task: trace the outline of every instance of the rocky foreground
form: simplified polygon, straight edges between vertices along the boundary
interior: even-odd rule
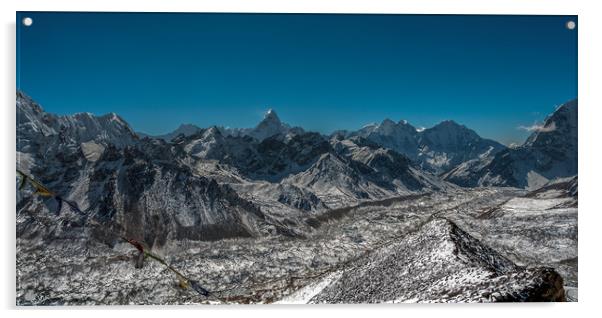
[[[307,220],[316,230],[305,238],[270,237],[229,239],[212,242],[184,241],[169,244],[159,251],[175,267],[201,282],[213,294],[207,299],[179,286],[176,279],[158,263],[149,261],[140,269],[134,268],[135,250],[127,244],[117,244],[113,248],[91,240],[57,239],[49,243],[21,238],[17,240],[17,305],[65,304],[73,305],[94,304],[191,304],[214,303],[337,303],[551,301],[575,300],[577,283],[577,199],[562,188],[553,192],[528,194],[521,190],[499,189],[456,190],[452,193],[432,193],[396,198],[345,209],[333,210],[318,217],[308,216]],[[509,225],[509,218],[519,219]]]

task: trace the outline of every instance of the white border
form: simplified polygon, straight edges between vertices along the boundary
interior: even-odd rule
[[[2,9],[0,13],[3,22],[2,59],[4,73],[0,80],[4,104],[1,109],[2,145],[1,193],[4,209],[0,210],[3,233],[1,233],[3,258],[0,262],[3,278],[0,282],[0,303],[8,316],[33,316],[46,315],[66,317],[85,316],[104,317],[108,315],[149,315],[154,317],[192,314],[208,317],[283,317],[304,317],[316,315],[331,315],[353,317],[364,317],[368,315],[404,315],[416,317],[433,316],[473,316],[500,317],[533,316],[560,317],[583,315],[593,315],[598,311],[596,305],[602,288],[600,246],[602,210],[596,200],[602,190],[598,187],[602,179],[600,172],[602,143],[600,142],[602,119],[600,115],[602,83],[600,79],[602,54],[601,40],[602,14],[596,1],[568,0],[457,1],[445,0],[400,1],[386,0],[322,0],[288,1],[266,0],[254,1],[244,0],[200,1],[172,0],[164,1],[106,0],[97,2],[69,0],[10,0],[1,2]],[[392,306],[388,305],[370,306],[270,306],[192,307],[200,312],[181,311],[191,307],[135,307],[139,312],[123,307],[97,308],[91,311],[84,311],[80,308],[45,310],[15,308],[15,243],[14,212],[15,188],[14,184],[15,114],[14,106],[15,82],[15,11],[138,11],[161,12],[272,12],[339,13],[425,13],[450,14],[579,14],[579,99],[580,103],[579,126],[579,168],[580,174],[579,243],[579,304],[528,304],[410,305]]]

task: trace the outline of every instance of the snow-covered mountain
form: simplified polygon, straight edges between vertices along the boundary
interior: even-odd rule
[[[182,146],[185,152],[198,159],[217,160],[221,163],[226,164],[237,169],[239,173],[251,179],[277,182],[290,174],[302,171],[310,165],[323,153],[329,151],[330,146],[327,140],[317,133],[307,133],[288,135],[277,134],[259,141],[258,139],[248,136],[224,136],[218,128],[213,127],[186,138],[173,140]]]
[[[124,215],[140,207],[126,209],[124,202],[139,202],[140,197],[158,199],[163,191],[173,197],[196,197],[182,206],[172,203],[167,206],[157,204],[174,215],[185,213],[198,213],[199,206],[205,207],[205,216],[190,216],[198,226],[231,224],[237,229],[221,230],[226,236],[230,233],[248,233],[259,236],[286,219],[293,223],[282,211],[319,211],[346,206],[367,200],[377,200],[401,195],[454,189],[453,185],[432,173],[456,166],[445,178],[465,187],[482,183],[460,181],[471,178],[476,172],[505,164],[504,156],[511,152],[495,142],[481,138],[473,131],[452,121],[445,121],[431,128],[419,131],[407,122],[386,120],[380,124],[367,126],[355,132],[344,132],[328,137],[282,123],[274,111],[270,110],[254,129],[236,129],[217,127],[201,128],[186,124],[169,136],[139,139],[126,122],[115,114],[96,116],[89,114],[58,116],[46,113],[30,98],[17,92],[17,149],[19,168],[60,189],[63,195],[79,200],[82,206],[100,210],[115,210],[114,215]],[[562,107],[546,121],[546,127],[555,127],[532,135],[523,147],[510,150],[514,152],[530,150],[552,157],[561,165],[576,165],[576,157],[565,156],[557,151],[566,143],[574,142],[575,148],[566,148],[569,154],[576,151],[576,102],[574,114]],[[180,182],[183,177],[206,188],[216,183],[224,189],[214,197],[198,197],[183,190],[169,187],[173,182]],[[221,215],[218,207],[231,205],[226,196],[237,202],[262,205],[265,211],[241,208],[236,220]],[[154,176],[128,186],[121,182],[132,166],[142,165],[146,174]],[[486,184],[524,186],[508,182],[491,182],[502,178],[488,175]],[[118,188],[117,198],[101,198],[92,196]],[[113,206],[95,207],[92,203],[112,201]],[[95,180],[99,175],[111,175],[113,179]],[[142,215],[155,215],[154,211],[143,208]],[[178,227],[170,226],[169,232],[179,233]],[[512,173],[521,170],[513,166],[507,169]],[[550,171],[562,170],[560,166],[553,166]],[[95,187],[94,191],[81,197]]]
[[[492,140],[481,138],[477,133],[470,129],[451,120],[446,120],[431,128],[425,129],[418,134],[420,148],[419,153],[419,161],[424,165],[433,169],[438,172],[445,171],[471,159],[481,158],[495,155],[498,152],[506,148],[501,144]]]
[[[563,278],[551,268],[521,268],[445,219],[435,219],[396,242],[387,245],[352,263],[349,269],[332,275],[314,297],[310,298],[310,303],[363,303],[472,302],[564,301]]]
[[[210,128],[200,133],[189,137],[174,140],[188,153],[198,160],[215,160],[236,170],[235,172],[222,170],[221,174],[237,174],[248,182],[275,182],[287,186],[280,200],[301,200],[305,202],[313,202],[312,196],[316,196],[332,207],[344,205],[364,199],[374,199],[421,191],[441,189],[449,185],[427,172],[422,171],[408,158],[392,150],[385,148],[358,136],[343,140],[328,140],[318,133],[282,134],[275,135],[261,141],[248,136],[242,137],[224,136],[217,128]],[[282,199],[291,193],[304,193],[304,198]],[[242,182],[240,177],[232,179],[235,183]],[[284,191],[280,187],[271,191]],[[309,206],[321,206],[315,202]],[[291,187],[298,190],[291,192]]]
[[[71,116],[55,116],[46,112],[31,99],[20,92],[17,96],[18,168],[39,180],[68,200],[76,202],[79,207],[112,226],[120,226],[131,235],[151,246],[179,239],[212,239],[236,236],[259,236],[274,233],[297,235],[307,230],[299,218],[306,210],[315,213],[365,200],[378,199],[404,194],[442,189],[448,184],[421,170],[408,158],[360,137],[341,141],[330,140],[319,134],[292,128],[281,122],[272,110],[257,127],[245,134],[237,134],[215,127],[199,130],[190,134],[181,133],[172,138],[138,138],[125,121],[115,114],[97,117],[90,114],[78,114]],[[48,202],[31,197],[19,197],[21,210],[53,212]],[[20,233],[45,233],[27,220],[20,229]],[[81,220],[74,223],[84,229],[87,221]],[[100,240],[105,236],[97,233]]]
[[[322,197],[327,197],[337,193],[348,198],[376,199],[415,192],[437,190],[448,188],[449,184],[442,182],[427,172],[421,170],[408,158],[390,149],[384,148],[362,137],[352,137],[341,141],[331,140],[333,151],[321,156],[315,164],[303,172],[288,178],[287,182],[298,184],[311,188]]]
[[[397,122],[386,119],[379,124],[370,124],[356,131],[336,131],[330,135],[331,139],[340,140],[353,137],[362,137],[373,142],[378,145],[395,151],[406,156],[419,164],[421,168],[437,174],[445,172],[469,160],[484,157],[490,157],[506,147],[497,142],[482,138],[472,130],[464,126],[449,120],[427,129],[418,129],[404,120]],[[249,136],[260,142],[274,136],[284,136],[288,138],[305,133],[301,127],[294,127],[282,122],[274,110],[270,109],[266,113],[264,118],[255,128],[235,128],[215,127],[223,136],[242,137]],[[140,136],[164,139],[168,141],[180,135],[187,137],[197,134],[204,129],[189,124],[181,126],[171,133],[154,137],[139,133]]]
[[[288,125],[281,122],[278,116],[274,110],[271,109],[266,112],[264,119],[254,128],[241,133],[250,136],[260,141],[271,137],[277,135],[286,135],[290,133],[297,133],[295,134],[303,133],[302,129],[297,127],[293,128]]]
[[[106,223],[109,229],[116,225],[124,229],[129,236],[152,246],[165,244],[166,240],[183,239],[193,239],[202,240],[241,236],[258,236],[277,231],[279,226],[270,223],[259,207],[241,197],[229,186],[199,175],[188,163],[188,156],[176,146],[159,139],[139,139],[126,122],[114,114],[97,117],[90,114],[78,114],[71,116],[57,116],[44,112],[42,108],[21,92],[17,94],[17,168],[38,180],[65,199],[75,202],[87,215],[82,219],[72,220],[66,232],[88,231],[87,222],[96,219]],[[56,202],[35,196],[23,196],[19,195],[17,205],[25,218],[17,230],[23,235],[62,235],[51,227],[33,221],[39,217],[31,213],[46,215],[59,214],[55,223],[60,223],[61,215],[73,213],[66,205],[58,212]],[[91,233],[99,239],[103,239],[104,233]]]
[[[451,120],[444,121],[433,127],[426,129],[417,129],[405,120],[400,121],[396,123],[388,118],[381,123],[368,125],[355,132],[335,132],[332,136],[336,138],[355,136],[360,136],[372,141],[379,145],[396,151],[419,163],[422,168],[435,173],[442,173],[466,161],[481,157],[492,156],[506,147],[497,142],[482,138],[472,130]]]
[[[143,141],[135,146],[128,146],[121,149],[109,145],[95,162],[89,162],[77,148],[64,156],[74,159],[68,162],[61,160],[42,160],[28,172],[67,200],[72,200],[86,213],[86,217],[70,227],[86,229],[87,221],[98,220],[110,229],[117,225],[126,232],[122,234],[143,242],[149,246],[161,248],[168,240],[182,239],[205,240],[233,237],[259,236],[267,233],[269,227],[261,210],[249,202],[241,198],[227,185],[221,185],[211,179],[196,175],[193,170],[180,162],[180,158],[171,146],[158,142]],[[44,202],[34,195],[24,198],[19,204],[21,211],[40,211],[37,213],[55,214],[53,202]],[[24,233],[43,233],[45,228],[38,228],[36,223],[25,222],[19,230]],[[102,241],[109,233],[95,231],[91,235]],[[60,214],[73,212],[65,205]]]
[[[183,273],[199,281],[219,299],[239,303],[269,303],[299,294],[306,302],[561,301],[569,289],[577,299],[577,177],[549,180],[553,176],[576,175],[577,150],[576,101],[562,105],[522,147],[500,150],[499,145],[450,120],[420,132],[406,122],[385,121],[354,132],[339,132],[329,137],[283,124],[273,110],[254,128],[240,129],[183,125],[178,132],[158,138],[141,138],[116,114],[97,116],[88,113],[61,117],[48,113],[23,93],[17,91],[17,168],[44,184],[64,201],[37,193],[30,182],[17,191],[17,304],[185,304],[215,301],[178,287],[159,262],[145,261],[143,268],[135,268],[132,260],[139,254],[119,236],[135,239]],[[462,188],[434,173],[456,165],[444,178],[461,185],[499,185],[522,186],[512,178],[533,170],[545,186],[530,192],[514,188]],[[68,206],[72,201],[84,214]],[[526,174],[527,185],[534,174]]]
[[[577,124],[578,104],[577,100],[572,100],[560,106],[550,115],[546,119],[543,125],[530,135],[524,144],[518,147],[506,149],[497,153],[494,157],[478,159],[466,162],[445,174],[444,179],[462,186],[508,186],[535,189],[542,186],[552,179],[573,176],[577,174],[578,138],[577,140],[578,129]]]
[[[419,147],[417,135],[418,133],[416,128],[411,125],[406,121],[400,121],[396,123],[389,119],[385,119],[382,123],[368,125],[355,132],[349,134],[352,136],[360,136],[372,141],[386,148],[392,149],[415,160],[418,156]]]
[[[17,118],[17,151],[24,150],[28,147],[43,146],[51,142],[63,144],[79,144],[92,141],[104,144],[110,144],[122,146],[131,144],[138,139],[135,133],[125,121],[115,113],[111,113],[100,116],[96,116],[90,113],[81,113],[65,116],[59,116],[47,113],[33,100],[22,92],[17,90],[16,96]]]
[[[258,123],[257,127],[251,128],[236,128],[222,127],[214,126],[225,136],[242,137],[249,136],[260,141],[276,135],[300,134],[304,132],[302,128],[298,127],[292,127],[282,122],[274,110],[270,109],[265,113],[264,119]],[[143,133],[137,133],[142,137],[158,138],[168,141],[181,135],[187,137],[196,134],[204,129],[192,124],[183,124],[173,131],[163,135],[150,135]]]

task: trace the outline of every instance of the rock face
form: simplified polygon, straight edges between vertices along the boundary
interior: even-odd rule
[[[400,240],[373,252],[347,268],[339,278],[332,282],[311,299],[311,303],[369,303],[392,302],[438,302],[561,301],[565,300],[562,277],[551,268],[521,268],[491,249],[485,246],[452,223],[443,219],[435,219],[425,225],[416,232],[408,235]]]
[[[573,176],[577,174],[578,134],[577,124],[578,104],[576,99],[562,105],[546,119],[543,126],[533,133],[522,146],[501,151],[492,158],[478,159],[461,165],[444,175],[445,180],[464,186],[508,186],[534,189],[543,185],[551,179]]]

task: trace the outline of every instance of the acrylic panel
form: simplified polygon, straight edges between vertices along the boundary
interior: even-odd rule
[[[578,301],[577,194],[577,16],[340,14],[100,13],[72,12],[17,12],[16,173],[16,305],[77,305],[270,304]]]

